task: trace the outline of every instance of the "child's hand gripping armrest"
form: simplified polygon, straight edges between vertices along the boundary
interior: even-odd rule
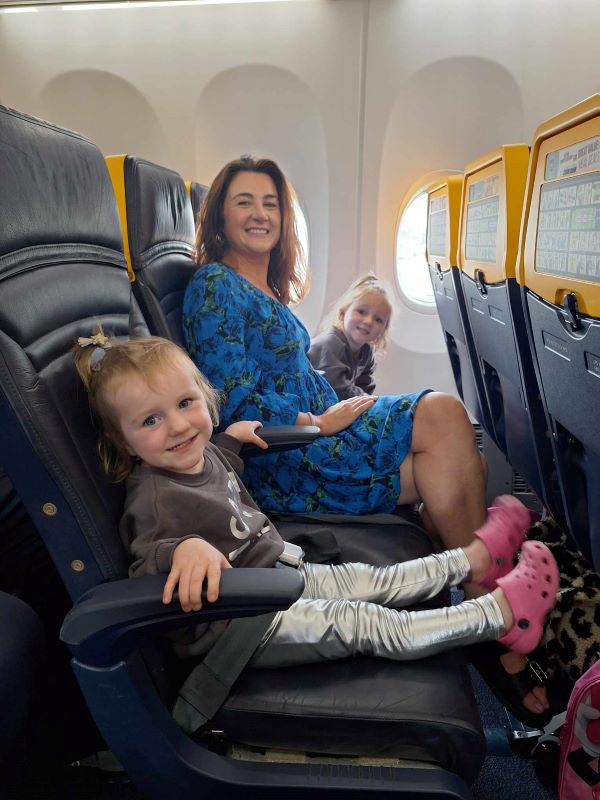
[[[255,445],[261,449],[268,449],[268,444],[255,433],[257,429],[262,428],[262,424],[258,421],[239,421],[228,426],[225,433],[235,438],[242,443]]]
[[[218,599],[221,570],[232,568],[226,558],[214,547],[205,540],[200,538],[188,538],[179,544],[173,552],[172,565],[164,587],[162,600],[164,604],[171,603],[173,592],[178,586],[180,603],[183,611],[198,611],[202,608],[201,595],[204,581],[207,581],[207,598],[210,603]]]

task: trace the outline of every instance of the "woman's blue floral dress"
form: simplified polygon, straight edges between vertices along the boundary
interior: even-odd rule
[[[198,269],[187,287],[183,308],[183,329],[189,352],[204,375],[222,392],[220,430],[239,420],[258,420],[267,425],[293,425],[300,411],[319,414],[338,401],[334,390],[321,374],[314,370],[307,357],[310,339],[307,331],[290,309],[267,295],[224,264],[215,263]],[[363,514],[393,510],[399,495],[399,467],[410,448],[414,410],[422,392],[397,396],[383,396],[348,428],[332,436],[318,438],[305,448],[264,455],[247,461],[243,479],[257,503],[266,511],[310,512]]]

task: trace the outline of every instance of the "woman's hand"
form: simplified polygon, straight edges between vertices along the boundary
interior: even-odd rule
[[[350,425],[365,411],[373,405],[377,398],[369,395],[349,398],[341,401],[331,406],[322,414],[316,417],[316,423],[320,429],[322,437],[332,435],[346,428]]]
[[[262,427],[262,423],[255,421],[239,421],[228,426],[225,433],[235,438],[242,443],[253,443],[263,449],[268,449],[268,444],[258,436],[255,432],[258,428]]]
[[[214,602],[218,599],[221,570],[231,568],[229,562],[218,550],[203,539],[194,537],[186,539],[177,546],[173,552],[171,571],[168,576],[163,592],[162,603],[167,604],[171,602],[174,589],[179,585],[179,599],[184,612],[200,610],[202,606],[201,597],[202,589],[206,579],[207,585],[207,591],[206,595],[209,602]]]

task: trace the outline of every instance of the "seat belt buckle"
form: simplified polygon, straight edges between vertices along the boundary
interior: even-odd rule
[[[298,569],[303,562],[305,554],[302,548],[292,543],[284,541],[284,550],[279,558],[280,562],[288,566]]]

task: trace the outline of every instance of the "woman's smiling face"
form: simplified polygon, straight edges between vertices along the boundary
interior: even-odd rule
[[[240,172],[232,179],[225,197],[223,210],[224,220],[224,233],[227,243],[224,259],[227,260],[228,254],[250,260],[254,260],[268,256],[279,240],[281,229],[281,216],[276,188],[270,176],[257,172]]]

